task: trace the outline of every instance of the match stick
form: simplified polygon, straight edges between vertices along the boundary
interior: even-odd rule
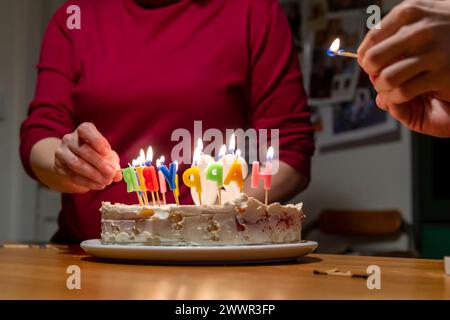
[[[351,58],[356,58],[357,60],[358,56],[356,53],[354,53],[348,52],[343,50],[339,50],[337,51],[331,51],[332,54],[338,56],[348,57]]]

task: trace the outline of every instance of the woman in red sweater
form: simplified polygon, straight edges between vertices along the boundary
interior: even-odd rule
[[[76,241],[98,237],[100,230],[99,208],[101,201],[136,203],[135,195],[126,193],[117,170],[135,157],[137,150],[151,144],[158,153],[168,156],[175,143],[170,141],[171,133],[178,128],[192,128],[195,120],[202,120],[203,129],[217,128],[223,131],[228,128],[280,129],[279,150],[280,168],[272,183],[271,200],[285,200],[307,187],[310,176],[310,160],[314,147],[305,94],[302,86],[301,75],[287,20],[279,4],[273,0],[74,0],[68,2],[57,11],[50,23],[44,37],[38,71],[38,79],[35,97],[30,106],[28,116],[21,128],[21,155],[24,166],[29,174],[48,187],[62,193],[62,209],[59,219],[59,229],[53,241]],[[81,11],[81,28],[70,30],[66,23],[70,15],[66,12],[69,5],[77,5]],[[188,189],[181,187],[180,202],[187,203],[191,202]]]

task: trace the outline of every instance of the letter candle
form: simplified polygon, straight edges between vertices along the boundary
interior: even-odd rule
[[[170,164],[169,169],[163,164],[162,163],[160,169],[169,185],[169,189],[173,192],[175,200],[177,205],[179,205],[178,193],[178,189],[176,185],[177,173],[178,167],[178,163],[175,161]]]
[[[217,193],[218,193],[219,205],[221,205],[222,201],[221,190],[223,186],[223,163],[219,162],[226,152],[226,145],[223,145],[220,149],[216,161],[208,166],[206,172],[206,179],[216,182],[218,190]]]
[[[223,176],[226,178],[232,165],[237,158],[242,165],[242,176],[244,180],[247,177],[248,173],[248,167],[246,162],[244,158],[240,156],[240,150],[236,156],[236,138],[234,133],[230,140],[228,149],[228,153],[223,156],[220,161],[223,165]],[[238,197],[241,192],[240,187],[235,183],[231,183],[228,185],[224,183],[225,190],[222,194],[222,201],[224,202],[233,201],[237,197]]]
[[[144,176],[143,173],[145,169],[145,157],[144,152],[141,148],[140,152],[140,156],[134,161],[134,164],[139,184],[139,190],[144,200],[145,205],[148,205],[147,189]],[[155,205],[154,200],[153,203]]]
[[[333,42],[328,50],[327,49],[327,54],[330,56],[341,56],[353,58],[358,58],[357,54],[355,53],[348,52],[344,50],[340,49],[340,39],[338,38],[336,38]]]
[[[137,178],[136,173],[133,167],[129,163],[129,167],[124,169],[123,170],[122,172],[123,178],[127,185],[127,191],[128,193],[132,192],[136,192],[140,205],[143,206],[144,204],[139,193],[139,186]]]
[[[265,198],[265,204],[268,205],[269,191],[271,188],[272,166],[272,162],[274,151],[273,147],[270,147],[267,152],[266,160],[265,169],[264,173],[260,173],[259,168],[259,161],[254,161],[252,165],[252,169],[251,186],[254,189],[258,189],[259,178],[262,178],[264,182]]]
[[[200,168],[197,166],[201,152],[199,148],[196,148],[194,152],[193,160],[193,164],[190,169],[185,170],[182,177],[184,184],[190,188],[195,188],[196,191],[199,199],[199,203],[201,207],[202,203],[202,186],[201,181]]]
[[[161,165],[163,164],[165,160],[164,156],[161,156],[156,162],[157,167],[158,171],[159,188],[162,195],[164,205],[166,205],[166,199],[165,194],[167,191],[167,187],[165,178],[163,174],[160,169]]]
[[[161,205],[159,197],[159,192],[158,194],[159,189],[156,171],[154,166],[153,165],[153,152],[152,147],[149,147],[147,151],[147,156],[146,154],[145,162],[146,166],[143,172],[143,175],[145,179],[145,182],[147,190],[151,192],[153,204],[155,205],[155,191],[156,193],[156,197],[158,205]],[[141,155],[141,159],[143,157],[142,153],[144,152],[141,150],[142,151]]]
[[[207,154],[203,153],[203,143],[201,139],[198,139],[196,148],[194,151],[194,155],[196,155],[196,160],[192,164],[199,168],[200,174],[200,182],[202,187],[201,198],[202,200],[200,204],[200,199],[199,194],[195,188],[190,188],[191,195],[193,202],[197,205],[211,205],[215,204],[217,199],[217,186],[215,182],[211,181],[206,178],[206,172],[207,168],[210,164],[214,162],[214,158]]]
[[[223,183],[225,185],[229,185],[231,181],[235,181],[238,186],[241,193],[243,192],[244,180],[243,174],[242,171],[242,164],[239,158],[240,156],[240,150],[238,149],[235,154],[235,159],[232,164],[227,174]]]

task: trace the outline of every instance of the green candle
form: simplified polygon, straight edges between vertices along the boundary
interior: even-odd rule
[[[217,187],[220,189],[223,185],[223,166],[221,163],[215,162],[210,164],[207,168],[206,173],[206,178],[211,181],[215,181],[217,183]]]
[[[135,170],[131,167],[130,167],[123,169],[122,174],[123,174],[123,178],[127,185],[127,192],[130,192],[139,191],[139,186]]]

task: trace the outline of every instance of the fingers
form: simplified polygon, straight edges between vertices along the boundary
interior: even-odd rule
[[[82,159],[86,161],[102,174],[107,180],[111,179],[115,176],[116,172],[116,167],[113,161],[111,161],[108,157],[104,157],[91,147],[90,144],[84,144],[79,146],[71,141],[68,144],[68,148],[76,155]]]
[[[92,123],[85,122],[80,125],[77,130],[78,136],[83,140],[89,144],[94,149],[99,153],[107,157],[111,151],[111,147],[106,139],[96,128]]]
[[[69,167],[62,163],[57,159],[55,159],[55,167],[58,174],[65,176],[69,179],[71,184],[75,185],[77,189],[77,193],[84,193],[90,190],[102,190],[105,186],[97,183],[87,178],[80,176],[70,169]]]
[[[401,85],[402,86],[397,87],[390,91],[386,91],[382,92],[386,97],[387,100],[393,104],[402,104],[410,101],[419,96],[428,92],[432,91],[435,76],[430,72],[423,72],[417,76]]]
[[[428,30],[421,24],[414,24],[403,28],[393,36],[375,45],[368,50],[360,62],[362,68],[369,74],[376,74],[380,73],[382,69],[404,59],[406,57],[420,55],[429,48],[428,41],[429,43]]]
[[[380,108],[386,111],[395,119],[407,126],[409,126],[411,119],[411,113],[412,111],[408,105],[402,104],[396,104],[391,102],[388,98],[384,92],[380,92],[376,98],[377,104]]]
[[[63,145],[55,152],[55,166],[57,165],[61,173],[64,173],[65,168],[66,167],[76,174],[81,176],[83,179],[88,179],[98,185],[94,188],[96,189],[100,186],[104,187],[105,185],[109,185],[112,181],[113,175],[109,178],[104,177],[98,170],[86,161],[74,154],[67,146]],[[65,172],[67,174],[69,172]]]
[[[408,58],[401,60],[389,66],[382,70],[378,77],[373,81],[374,86],[377,91],[390,91],[397,87],[414,78],[420,74],[426,71],[430,71],[433,66],[433,60],[431,56],[425,55],[421,55]]]
[[[358,55],[361,61],[363,60],[368,50],[377,44],[395,34],[401,27],[412,23],[420,19],[424,13],[424,4],[420,1],[405,1],[391,10],[381,22],[381,29],[372,29],[368,32],[363,41],[358,49]]]

